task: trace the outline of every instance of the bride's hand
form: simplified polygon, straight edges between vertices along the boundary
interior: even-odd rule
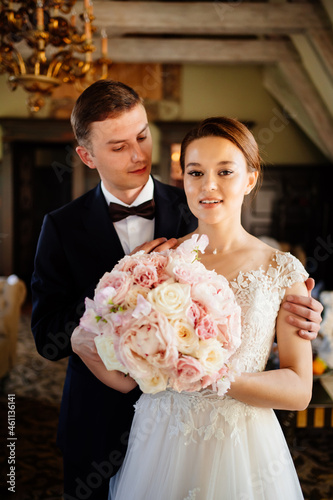
[[[172,248],[175,247],[178,242],[179,241],[175,238],[168,239],[164,237],[163,237],[155,239],[149,242],[147,242],[137,247],[132,251],[130,255],[132,255],[137,252],[142,250],[146,253],[149,253],[153,251],[156,252],[161,252]]]
[[[83,329],[83,328],[79,326],[74,329],[71,338],[71,343],[73,352],[77,354],[82,360],[99,361],[100,358],[97,352],[96,346],[94,340],[96,335]]]

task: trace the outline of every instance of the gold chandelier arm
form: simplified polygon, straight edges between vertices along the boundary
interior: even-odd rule
[[[59,72],[61,68],[64,63],[66,57],[68,57],[68,51],[64,50],[61,50],[54,55],[52,60],[48,68],[47,75],[49,77],[57,77]],[[60,57],[64,56],[62,60],[59,60],[59,56]]]
[[[13,67],[14,73],[16,75],[22,74],[22,75],[26,74],[26,66],[22,56],[15,48],[12,48],[12,52],[14,56],[15,54],[16,61],[14,58],[14,62],[17,64]]]

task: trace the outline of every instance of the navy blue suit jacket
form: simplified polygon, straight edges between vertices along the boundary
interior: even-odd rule
[[[83,313],[85,296],[92,298],[96,284],[104,273],[111,270],[124,255],[122,247],[109,215],[105,199],[99,186],[65,206],[45,216],[37,248],[32,284],[33,309],[32,314],[32,329],[38,352],[47,359],[57,360],[70,356],[64,388],[58,432],[58,443],[68,463],[82,464],[82,474],[85,469],[84,464],[96,469],[103,463],[108,476],[114,474],[122,463],[133,414],[133,405],[141,393],[137,388],[127,394],[123,394],[104,385],[91,374],[79,357],[72,352],[70,341],[71,334]],[[155,228],[155,237],[180,237],[194,230],[198,223],[189,211],[183,191],[154,180],[154,197],[156,205]]]

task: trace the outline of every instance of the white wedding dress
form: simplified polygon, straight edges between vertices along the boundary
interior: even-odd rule
[[[228,397],[220,397],[211,391],[180,393],[170,390],[153,395],[143,394],[136,404],[127,453],[122,467],[110,481],[109,500],[289,500],[304,499],[290,453],[282,431],[273,410],[250,406]],[[308,275],[299,261],[292,255],[276,251],[268,270],[261,269],[241,274],[230,283],[242,311],[242,343],[234,356],[239,360],[242,371],[251,372],[264,371],[275,335],[276,318],[286,288],[297,282],[303,282]]]

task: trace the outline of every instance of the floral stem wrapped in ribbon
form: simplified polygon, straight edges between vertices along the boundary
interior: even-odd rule
[[[93,301],[86,297],[86,310],[80,322],[81,327],[96,334],[95,343],[100,356],[108,370],[119,370],[135,379],[144,393],[156,393],[170,387],[177,391],[199,391],[210,386],[220,395],[224,395],[230,386],[235,370],[230,358],[239,346],[241,336],[240,309],[226,279],[214,271],[207,270],[198,258],[199,252],[203,253],[208,243],[208,236],[193,235],[191,239],[185,241],[178,248],[161,253],[154,252],[147,254],[141,251],[121,259],[111,272],[106,272],[97,285]]]

